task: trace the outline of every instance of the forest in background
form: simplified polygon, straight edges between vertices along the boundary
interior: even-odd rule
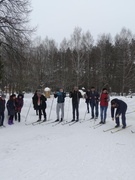
[[[33,28],[29,27],[29,15],[31,11],[29,0],[0,0],[0,89],[3,91],[9,91],[10,93],[24,91],[29,92],[33,92],[37,89],[44,89],[45,87],[49,87],[54,91],[61,87],[68,91],[72,90],[74,86],[89,88],[94,85],[99,92],[104,87],[108,88],[109,92],[123,93],[127,93],[130,91],[135,92],[135,36],[128,28],[122,28],[120,32],[112,39],[111,34],[100,34],[95,43],[95,41],[89,30],[85,32],[79,27],[75,27],[73,32],[71,34],[70,39],[63,38],[62,42],[59,44],[53,39],[37,37],[35,40],[31,40],[33,32],[37,30]]]

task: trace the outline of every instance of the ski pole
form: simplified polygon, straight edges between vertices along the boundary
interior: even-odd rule
[[[33,103],[30,103],[30,105],[25,118],[25,123],[27,120],[27,118],[30,111],[31,105]]]
[[[135,110],[131,111],[126,113],[127,114],[134,113],[135,111]]]
[[[51,113],[53,105],[54,99],[54,97],[53,97],[51,105],[49,114],[48,118],[48,122],[50,119]]]

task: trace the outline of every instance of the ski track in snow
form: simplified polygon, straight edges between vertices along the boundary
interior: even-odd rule
[[[135,180],[135,173],[134,169],[135,165],[135,134],[131,133],[131,129],[135,130],[135,113],[131,113],[127,114],[127,124],[131,124],[133,126],[111,135],[111,131],[103,132],[103,130],[113,127],[116,124],[111,120],[110,113],[110,106],[108,109],[107,122],[108,123],[95,129],[90,127],[100,121],[100,118],[96,121],[88,121],[84,123],[76,123],[72,126],[66,125],[63,126],[60,124],[54,127],[50,124],[46,125],[45,124],[33,126],[32,125],[26,126],[25,121],[26,115],[30,106],[32,94],[26,94],[24,100],[24,105],[21,116],[22,118],[21,123],[15,122],[15,124],[11,126],[7,125],[7,116],[5,116],[5,122],[6,128],[0,129],[0,168],[1,172],[0,177],[1,180]],[[65,121],[68,116],[69,122],[72,118],[72,112],[71,101],[67,96],[65,104]],[[129,106],[127,112],[135,110],[135,98],[117,97],[124,100]],[[28,123],[36,121],[39,117],[35,115],[32,104],[26,122]],[[81,98],[80,107],[80,119],[84,119],[86,108],[85,100]],[[56,98],[52,108],[51,117],[52,121],[56,119]],[[49,115],[52,98],[47,100],[47,115]],[[86,114],[86,120],[90,118],[90,114]]]

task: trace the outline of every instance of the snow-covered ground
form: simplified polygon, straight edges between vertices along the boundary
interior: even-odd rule
[[[32,94],[25,94],[24,102],[24,106],[21,113],[22,118],[21,123],[15,122],[14,125],[7,125],[7,116],[6,114],[5,121],[6,128],[0,128],[0,180],[135,180],[135,134],[131,133],[131,130],[135,130],[135,107],[135,97],[132,98],[118,97],[128,103],[127,118],[127,125],[132,125],[131,127],[113,134],[110,131],[106,132],[102,131],[115,126],[115,123],[111,120],[110,113],[110,105],[108,109],[107,123],[95,129],[92,126],[100,121],[100,117],[96,122],[85,121],[84,123],[77,123],[72,126],[60,124],[52,128],[52,124],[42,124],[34,126],[32,125],[25,125],[25,119],[28,124],[38,119],[31,103]],[[65,120],[72,120],[72,111],[71,100],[67,96],[65,104]],[[80,119],[83,119],[86,111],[85,99],[81,99],[80,106]],[[52,120],[56,120],[56,99],[54,99],[51,115]],[[53,98],[47,99],[47,115],[49,115],[51,105]],[[90,114],[87,114],[85,119],[87,120],[90,118]],[[30,111],[26,120],[26,117],[29,107]]]

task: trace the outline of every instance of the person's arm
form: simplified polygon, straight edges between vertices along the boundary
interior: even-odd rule
[[[79,92],[79,98],[83,98],[83,97],[80,91]]]
[[[73,96],[73,92],[70,91],[69,96],[71,99]]]
[[[54,93],[54,94],[55,99],[56,98],[58,97],[57,92]]]

